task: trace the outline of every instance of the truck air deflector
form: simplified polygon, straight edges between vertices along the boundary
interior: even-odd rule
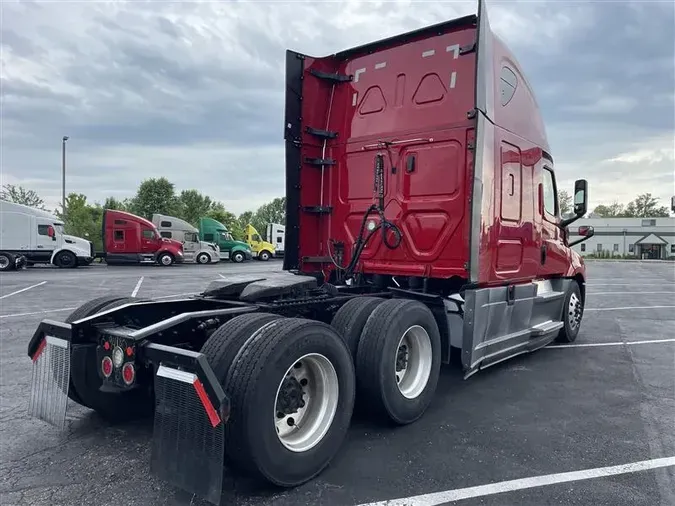
[[[476,108],[484,113],[490,121],[494,121],[494,67],[493,34],[490,26],[487,8],[485,0],[479,0],[478,5],[477,51],[476,78],[476,91],[475,100]]]

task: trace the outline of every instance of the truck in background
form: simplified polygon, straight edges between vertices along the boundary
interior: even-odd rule
[[[266,261],[273,257],[275,252],[274,245],[269,242],[264,241],[253,225],[249,224],[245,228],[245,234],[244,238],[246,243],[248,244],[252,251],[253,257],[262,261]]]
[[[555,165],[536,98],[517,59],[491,29],[483,0],[476,13],[319,58],[288,50],[285,63],[286,225],[284,275],[239,275],[213,281],[200,295],[183,299],[144,301],[122,295],[97,298],[82,305],[64,322],[42,320],[27,346],[33,372],[31,415],[64,428],[68,397],[110,419],[155,414],[151,460],[152,475],[216,504],[222,500],[223,465],[278,486],[294,488],[320,475],[340,450],[347,436],[356,400],[380,424],[406,426],[422,418],[440,389],[461,387],[439,380],[442,364],[461,363],[465,380],[498,363],[556,342],[574,343],[583,324],[587,274],[583,258],[571,249],[570,225],[588,211],[588,184],[582,178],[574,183],[574,216],[562,219],[557,194]],[[483,442],[479,433],[470,444]]]
[[[217,244],[212,242],[200,241],[199,236],[199,230],[188,222],[179,218],[155,213],[152,217],[152,222],[157,228],[161,237],[178,241],[183,244],[184,262],[194,262],[199,264],[216,263],[220,261],[220,249]]]
[[[275,249],[275,257],[284,257],[285,231],[285,225],[271,223],[267,225],[266,235],[267,241],[273,244]]]
[[[79,266],[92,264],[94,256],[94,250],[93,243],[85,239],[69,235],[64,233],[64,223],[55,216],[46,211],[16,203],[0,200],[0,270],[11,270],[23,263],[19,257],[24,257],[26,265],[31,266],[35,264],[52,264],[62,268],[74,268]]]
[[[231,234],[225,225],[215,219],[208,217],[203,217],[199,219],[199,239],[208,242],[212,242],[218,245],[220,249],[220,259],[229,259],[237,263],[252,259],[252,251],[249,245],[241,241],[234,240]]]
[[[102,227],[103,244],[104,250],[101,256],[108,265],[139,264],[158,264],[164,266],[168,266],[185,261],[182,242],[161,237],[155,225],[149,220],[124,211],[106,209],[103,214]]]

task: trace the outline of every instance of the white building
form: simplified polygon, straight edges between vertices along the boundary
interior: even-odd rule
[[[594,227],[594,236],[580,244],[572,247],[584,257],[590,255],[608,257],[618,256],[648,259],[668,259],[675,256],[675,217],[653,218],[582,218],[570,225],[570,242],[578,239],[578,227],[589,226]]]

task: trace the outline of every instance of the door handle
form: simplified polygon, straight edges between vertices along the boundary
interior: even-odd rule
[[[406,161],[406,173],[410,174],[410,173],[414,172],[416,163],[416,155],[414,154],[409,154]]]

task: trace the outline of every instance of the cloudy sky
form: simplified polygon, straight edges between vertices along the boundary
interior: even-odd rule
[[[476,3],[391,1],[363,2],[167,2],[31,1],[3,2],[1,23],[2,71],[2,184],[19,184],[38,191],[52,207],[60,201],[60,137],[69,135],[67,190],[84,193],[93,201],[131,196],[143,178],[166,176],[180,189],[196,188],[220,200],[234,213],[252,209],[284,192],[283,142],[284,52],[287,47],[312,55],[322,55],[474,11]],[[561,186],[570,190],[576,178],[585,177],[591,186],[591,205],[631,200],[640,192],[652,192],[666,206],[675,192],[675,9],[672,2],[585,1],[511,2],[488,0],[492,27],[513,50],[528,75],[543,112]]]

